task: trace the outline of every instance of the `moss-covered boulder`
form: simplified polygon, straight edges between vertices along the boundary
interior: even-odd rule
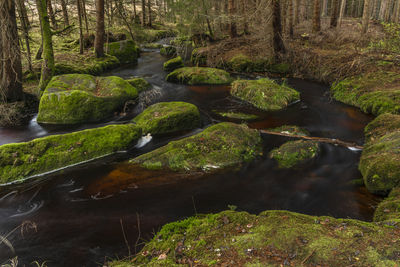
[[[145,134],[149,133],[153,135],[160,134],[164,134],[193,129],[200,127],[201,123],[199,110],[195,105],[183,102],[160,102],[149,107],[132,120],[143,130]]]
[[[236,55],[229,60],[227,64],[229,69],[236,72],[253,72],[254,70],[254,64],[252,60],[247,56],[242,54],[237,54],[239,55]]]
[[[193,262],[198,266],[336,266],[340,267],[351,266],[359,267],[366,266],[397,266],[400,259],[398,252],[400,247],[398,227],[387,226],[382,223],[375,224],[348,219],[337,219],[325,216],[320,217],[304,215],[287,211],[265,211],[257,216],[245,212],[226,211],[216,214],[201,215],[165,225],[143,249],[131,260],[110,262],[107,266],[186,266]]]
[[[120,66],[120,61],[114,56],[106,55],[101,58],[96,58],[94,54],[84,55],[75,55],[71,56],[68,54],[58,60],[56,56],[55,75],[70,74],[81,74],[100,75],[106,71]]]
[[[217,85],[222,84],[228,84],[232,81],[231,77],[229,73],[223,70],[213,68],[199,67],[183,67],[185,68],[180,68],[174,71],[168,75],[166,79],[167,81],[192,85],[207,84],[213,84]]]
[[[171,46],[167,46],[160,49],[160,54],[167,57],[172,57],[177,55],[177,51],[175,47]]]
[[[358,76],[348,78],[332,86],[331,91],[335,99],[344,103],[358,107],[363,111],[367,113],[371,113],[375,115],[386,113],[399,114],[400,112],[400,74],[393,72],[379,71],[377,72],[369,73]]]
[[[299,164],[305,163],[309,160],[314,158],[318,155],[319,149],[319,143],[314,141],[297,140],[299,141],[290,141],[284,144],[278,148],[271,151],[269,156],[277,161],[280,168],[291,168]]]
[[[400,183],[400,138],[399,115],[392,115],[384,114],[379,116],[366,127],[366,132],[367,142],[364,147],[359,164],[359,168],[363,176],[365,185],[370,192],[378,194],[386,194]]]
[[[195,48],[192,52],[191,57],[191,61],[193,65],[198,66],[206,66],[207,64],[207,48]]]
[[[250,103],[254,106],[260,109],[268,111],[273,111],[280,110],[286,107],[290,104],[300,99],[300,93],[284,84],[280,85],[274,81],[267,78],[263,78],[258,80],[237,80],[232,83],[231,95]]]
[[[129,123],[128,125],[112,125],[100,128],[92,129],[66,134],[50,136],[23,143],[9,144],[0,146],[0,183],[7,183],[21,180],[26,177],[44,173],[68,166],[111,154],[120,151],[126,150],[135,144],[142,135],[141,128]]]
[[[240,125],[226,122],[214,125],[206,129],[202,132],[193,136],[176,141],[172,141],[167,145],[151,152],[138,157],[130,161],[149,169],[155,169],[168,168],[176,171],[181,170],[193,171],[194,170],[211,170],[223,168],[230,166],[237,166],[244,162],[250,161],[260,154],[262,150],[260,145],[262,141],[258,130],[249,129],[246,125]]]
[[[389,196],[380,203],[379,204],[374,213],[374,220],[375,222],[386,221],[395,221],[400,222],[400,187],[396,187],[390,192]]]
[[[179,55],[178,57],[171,59],[165,62],[163,66],[163,69],[168,72],[171,72],[179,68],[185,67],[184,66],[183,61],[181,57]]]
[[[115,42],[109,43],[108,50],[109,54],[118,58],[121,63],[136,63],[140,53],[139,49],[136,45],[132,40],[124,40],[126,41]]]
[[[226,118],[241,120],[245,121],[250,120],[254,120],[260,117],[254,114],[250,114],[241,112],[231,111],[219,111],[215,110],[212,112],[214,112],[219,115]]]
[[[151,84],[143,78],[137,77],[135,78],[131,78],[126,80],[127,82],[137,89],[138,93],[140,93],[147,90],[151,88]]]
[[[290,135],[303,136],[309,136],[310,134],[308,131],[298,126],[292,125],[284,125],[282,126],[268,129],[268,131],[273,132],[286,134]]]
[[[113,76],[107,77],[98,77],[82,74],[66,74],[68,75],[54,76],[46,88],[40,100],[39,108],[39,112],[37,120],[39,123],[54,124],[74,124],[100,121],[113,116],[114,112],[122,108],[126,101],[136,99],[138,95],[137,90],[127,82],[121,78]]]

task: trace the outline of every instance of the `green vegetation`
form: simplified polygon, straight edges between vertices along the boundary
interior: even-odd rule
[[[122,266],[185,266],[189,261],[201,266],[281,266],[284,262],[289,266],[395,266],[398,261],[396,254],[400,247],[398,240],[399,234],[397,230],[383,224],[367,223],[354,220],[311,216],[285,211],[266,211],[257,216],[245,212],[225,211],[217,214],[201,215],[165,225],[134,259],[122,262],[118,261],[109,263],[109,267]]]
[[[111,154],[120,151],[127,150],[136,143],[141,136],[141,129],[132,124],[126,125],[112,125],[100,128],[86,130],[67,134],[50,136],[33,140],[25,143],[9,144],[0,146],[0,183],[7,183],[21,180],[27,177],[43,173]]]
[[[364,131],[365,133],[365,142],[368,143],[372,143],[378,140],[382,137],[392,132],[400,130],[400,115],[397,115],[386,113],[379,116],[371,122],[366,126]]]
[[[284,125],[282,126],[270,129],[268,129],[268,131],[287,134],[301,136],[308,136],[310,135],[308,131],[298,126],[288,125]]]
[[[66,74],[68,75],[55,76],[48,85],[40,101],[37,121],[41,123],[54,124],[74,124],[99,121],[109,118],[129,100],[136,99],[138,95],[137,90],[121,78],[113,76],[107,77],[96,77],[84,74]]]
[[[55,75],[68,74],[84,74],[99,75],[104,72],[111,69],[118,67],[120,65],[120,61],[116,57],[108,55],[102,58],[97,58],[92,54],[85,55],[77,55],[69,56],[67,60],[61,60],[56,63],[55,68]]]
[[[127,82],[137,89],[138,93],[144,92],[145,91],[151,88],[151,84],[143,78],[137,77],[135,78],[131,78],[126,80]]]
[[[164,63],[163,68],[165,71],[170,72],[171,72],[179,68],[185,67],[184,66],[183,61],[181,57],[179,55],[178,57],[171,59]]]
[[[268,111],[274,111],[282,109],[288,106],[289,104],[299,100],[300,98],[300,93],[284,84],[282,85],[277,84],[276,82],[267,78],[263,78],[258,80],[237,80],[232,83],[231,95],[248,102],[254,106],[260,109]]]
[[[117,42],[109,43],[108,48],[108,53],[113,56],[114,56],[119,59],[121,63],[137,63],[137,59],[139,56],[139,49],[134,42],[134,41],[130,40],[128,41],[121,41]]]
[[[213,110],[215,111],[212,111],[219,115],[223,117],[229,118],[231,119],[248,120],[253,120],[258,118],[258,116],[253,114],[248,114],[240,112],[230,111],[226,112]]]
[[[200,127],[201,123],[200,114],[196,106],[192,104],[183,102],[160,102],[149,107],[145,110],[132,121],[143,129],[144,134],[150,133],[153,135],[160,134],[164,134],[193,129]]]
[[[379,204],[375,211],[374,216],[374,220],[375,222],[386,221],[399,221],[400,219],[400,188],[398,187],[394,187],[388,197],[386,198],[381,202]]]
[[[297,140],[299,141],[291,141],[287,142],[278,148],[271,151],[269,156],[277,161],[280,168],[291,168],[299,164],[306,162],[311,159],[315,158],[319,152],[319,143],[314,141]]]
[[[203,52],[204,50],[205,49],[197,48],[193,50],[191,56],[191,61],[193,65],[198,66],[206,66],[207,64],[207,55]]]
[[[171,46],[167,46],[160,49],[160,54],[164,56],[171,57],[175,56],[177,55],[177,51],[175,47]]]
[[[166,79],[169,82],[173,82],[187,84],[191,85],[208,84],[213,84],[217,85],[222,84],[229,84],[232,80],[229,73],[223,70],[213,68],[197,67],[185,67],[176,70],[169,74]]]
[[[142,166],[149,169],[154,169],[169,168],[176,171],[181,170],[191,171],[196,170],[213,170],[233,166],[237,166],[244,162],[250,161],[262,152],[261,144],[262,140],[258,131],[250,129],[245,125],[240,125],[226,122],[214,125],[206,129],[202,132],[193,136],[176,141],[171,142],[165,146],[131,160],[132,163],[140,164]]]

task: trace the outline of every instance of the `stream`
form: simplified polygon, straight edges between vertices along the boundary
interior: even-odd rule
[[[291,139],[286,137],[262,135],[264,142],[264,155],[236,170],[221,171],[211,174],[199,173],[188,175],[167,171],[151,171],[127,164],[125,160],[155,149],[169,142],[202,131],[198,129],[171,136],[157,137],[144,147],[64,170],[19,184],[0,187],[0,235],[7,238],[7,242],[0,243],[0,265],[17,256],[20,265],[33,266],[34,261],[41,263],[45,261],[47,266],[102,266],[107,260],[125,257],[139,251],[143,243],[151,238],[164,224],[200,213],[220,212],[229,208],[255,213],[270,209],[283,209],[313,215],[326,215],[343,218],[351,218],[370,221],[379,198],[367,192],[365,188],[352,184],[352,180],[362,178],[357,168],[361,152],[343,147],[326,144],[321,144],[321,153],[316,159],[295,169],[283,170],[277,168],[277,164],[268,157],[268,152]],[[152,103],[163,101],[185,101],[197,105],[201,111],[203,127],[222,121],[242,122],[238,120],[223,118],[213,111],[238,111],[258,115],[259,118],[248,123],[251,128],[263,129],[285,125],[298,125],[308,130],[312,136],[333,138],[363,144],[363,129],[373,118],[357,109],[330,99],[328,86],[300,79],[288,79],[288,84],[301,93],[301,101],[280,112],[262,112],[228,95],[230,86],[184,86],[165,82],[166,73],[161,69],[165,59],[155,50],[146,50],[142,55],[137,66],[125,66],[106,74],[128,78],[135,76],[145,77],[154,87],[141,95],[140,103],[125,116],[120,116],[106,123],[66,127],[46,127],[39,125],[34,118],[28,126],[16,129],[0,129],[0,144],[25,141],[48,135],[63,133],[128,121]],[[11,231],[22,224],[24,228]]]

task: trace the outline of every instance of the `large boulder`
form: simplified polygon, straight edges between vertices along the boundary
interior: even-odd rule
[[[261,144],[262,140],[258,131],[249,128],[245,125],[241,125],[225,122],[211,126],[200,133],[177,141],[173,141],[165,146],[131,160],[131,163],[139,164],[144,167],[150,169],[157,169],[168,168],[176,171],[181,170],[193,171],[196,170],[213,170],[233,166],[237,166],[244,162],[250,161],[262,152]]]
[[[160,102],[149,107],[136,117],[132,121],[142,128],[145,134],[149,133],[153,135],[160,134],[164,134],[193,129],[200,127],[201,123],[199,110],[195,105],[183,102]]]
[[[277,161],[280,168],[291,168],[295,166],[306,162],[311,159],[315,158],[318,154],[319,150],[319,143],[314,141],[297,140],[299,141],[291,141],[287,142],[278,148],[273,150],[269,154],[271,158],[275,159]]]
[[[92,129],[66,134],[50,136],[33,140],[29,142],[12,144],[8,144],[0,146],[0,183],[7,183],[21,180],[27,177],[48,172],[79,163],[105,156],[119,151],[123,151],[128,149],[137,143],[138,139],[142,136],[141,128],[131,124],[125,125],[112,125],[100,128]]]
[[[115,42],[109,43],[108,48],[108,54],[109,54],[118,58],[121,63],[136,63],[140,53],[139,49],[133,41],[129,40],[124,40],[126,41]]]
[[[260,109],[268,111],[273,111],[280,110],[286,107],[290,104],[300,99],[300,93],[286,85],[280,85],[274,81],[267,78],[263,78],[258,80],[237,80],[232,83],[231,95],[250,103],[254,106]]]
[[[163,68],[165,71],[170,72],[174,71],[176,69],[184,67],[183,61],[181,57],[179,56],[175,58],[169,60],[164,63]]]
[[[214,68],[198,67],[183,67],[185,68],[180,68],[174,71],[167,76],[166,80],[169,82],[173,82],[187,84],[192,85],[209,84],[213,84],[217,85],[222,84],[229,84],[232,80],[230,74],[226,71]]]
[[[374,213],[374,220],[375,222],[386,221],[395,221],[400,222],[400,187],[395,187],[390,193],[388,197],[381,202],[379,204]]]
[[[137,99],[138,94],[135,88],[121,78],[113,76],[107,77],[98,77],[82,74],[66,74],[68,75],[54,76],[46,88],[41,98],[39,108],[39,112],[37,120],[39,123],[54,124],[74,124],[100,121],[109,118],[117,111],[122,108],[126,101]]]
[[[137,77],[133,78],[131,78],[126,80],[127,82],[137,89],[138,93],[144,92],[145,91],[151,88],[151,84],[143,78]]]

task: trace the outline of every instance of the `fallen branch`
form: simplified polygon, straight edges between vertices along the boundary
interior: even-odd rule
[[[297,135],[281,132],[276,132],[265,130],[260,130],[261,134],[262,133],[273,135],[289,137],[297,138],[307,140],[317,141],[320,142],[347,147],[347,148],[351,147],[353,148],[362,150],[363,146],[358,145],[354,143],[344,141],[336,139],[318,137],[314,137]]]

